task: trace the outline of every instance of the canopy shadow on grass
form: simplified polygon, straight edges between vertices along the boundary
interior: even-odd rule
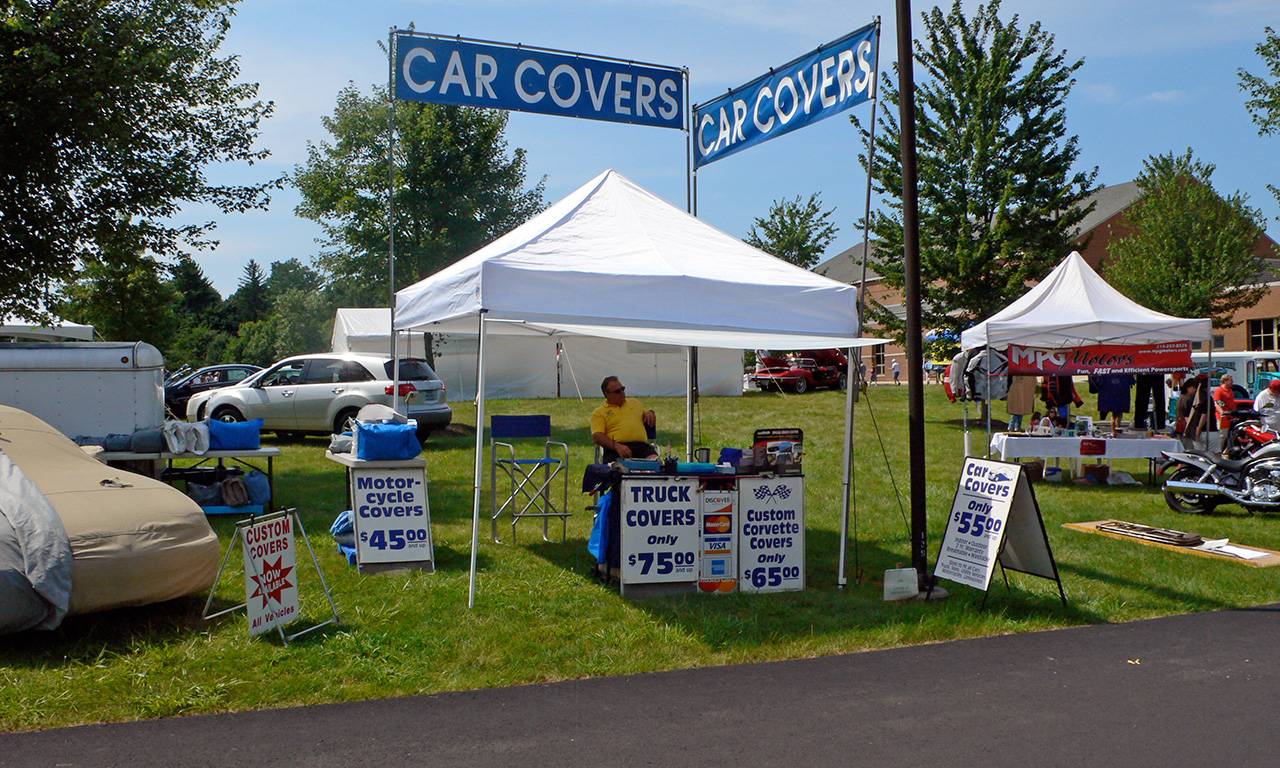
[[[928,604],[917,601],[884,603],[879,578],[884,569],[900,565],[905,553],[887,549],[876,543],[860,542],[859,559],[866,577],[860,585],[851,580],[843,591],[834,586],[839,536],[834,532],[812,529],[806,532],[808,556],[806,567],[807,588],[801,592],[758,595],[741,593],[653,598],[627,601],[633,606],[665,624],[682,628],[713,650],[767,646],[781,639],[879,629],[913,631],[930,620],[949,625],[964,616],[1016,622],[1046,618],[1058,623],[1081,624],[1105,622],[1106,617],[1070,601],[1064,609],[1051,582],[1011,573],[1011,589],[1006,591],[998,574],[994,574],[986,610],[979,610],[982,592],[944,582],[951,595],[947,601]],[[537,543],[526,546],[530,552],[589,581],[612,598],[617,598],[617,585],[604,586],[590,575],[590,559],[582,539],[571,539],[565,543]],[[850,573],[852,578],[852,553],[850,549]]]

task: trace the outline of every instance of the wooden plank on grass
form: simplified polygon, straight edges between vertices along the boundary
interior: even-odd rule
[[[1218,560],[1224,560],[1242,564],[1256,568],[1262,568],[1280,566],[1280,552],[1263,548],[1231,542],[1234,545],[1249,549],[1269,553],[1264,557],[1250,560],[1184,546],[1172,545],[1099,530],[1098,526],[1119,521],[1109,520],[1099,520],[1079,523],[1065,523],[1062,527],[1078,531],[1096,534],[1119,540],[1137,543]]]

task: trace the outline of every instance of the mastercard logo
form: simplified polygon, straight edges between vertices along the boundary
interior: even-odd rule
[[[716,515],[704,517],[704,532],[713,534],[730,532],[732,526],[730,517],[726,515]]]

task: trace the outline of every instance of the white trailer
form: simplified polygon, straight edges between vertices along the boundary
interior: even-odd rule
[[[17,407],[47,422],[69,437],[84,436],[102,437],[108,434],[131,434],[138,429],[161,426],[164,417],[163,356],[157,348],[144,342],[84,342],[80,343],[24,343],[0,344],[0,404]]]

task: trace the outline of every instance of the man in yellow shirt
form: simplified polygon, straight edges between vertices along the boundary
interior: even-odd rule
[[[657,457],[657,451],[648,441],[647,428],[656,427],[656,414],[651,410],[645,410],[640,402],[626,397],[625,388],[615,375],[604,378],[601,386],[606,402],[593,411],[591,418],[592,441],[604,449],[604,460],[608,462],[620,458],[652,459]]]

